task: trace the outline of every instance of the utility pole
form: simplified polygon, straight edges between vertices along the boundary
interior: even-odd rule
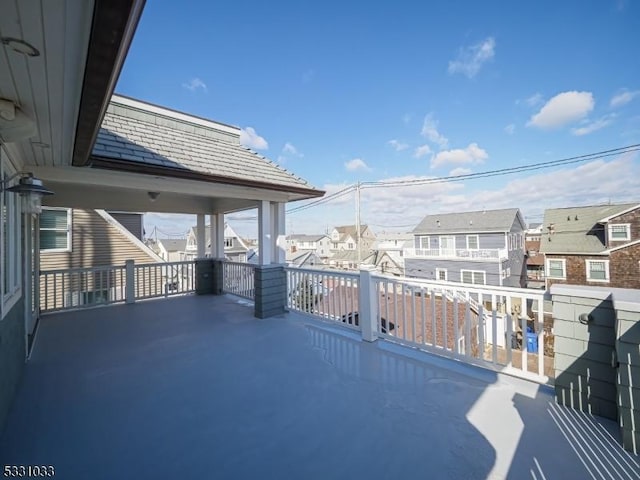
[[[361,250],[360,246],[361,240],[361,228],[360,223],[361,225],[360,214],[360,181],[358,181],[356,185],[356,234],[357,264],[357,268],[360,268],[361,258]]]

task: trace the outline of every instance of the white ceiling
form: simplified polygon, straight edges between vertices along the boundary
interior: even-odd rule
[[[40,56],[29,57],[16,52],[8,46],[0,44],[0,97],[14,101],[26,114],[36,122],[38,134],[24,141],[5,145],[5,149],[19,168],[31,165],[48,166],[70,165],[71,161],[91,27],[94,4],[93,0],[0,0],[0,37],[9,37],[24,40],[40,51]]]

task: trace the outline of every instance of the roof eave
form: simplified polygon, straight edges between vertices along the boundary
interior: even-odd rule
[[[302,196],[296,200],[315,198],[324,196],[325,191],[319,190],[312,188],[290,186],[244,179],[208,174],[197,172],[191,170],[149,165],[122,160],[91,155],[91,166],[98,169],[113,170],[160,176],[165,176],[184,179],[249,187],[290,193]]]
[[[145,4],[145,0],[96,0],[95,5],[82,90],[73,151],[72,162],[73,166],[83,166],[87,164],[109,101],[123,65]]]

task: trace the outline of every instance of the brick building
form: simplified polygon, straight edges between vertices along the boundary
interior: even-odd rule
[[[545,211],[540,250],[545,255],[546,284],[547,288],[554,283],[601,286],[606,285],[611,287],[640,289],[640,203],[608,205],[551,209]]]

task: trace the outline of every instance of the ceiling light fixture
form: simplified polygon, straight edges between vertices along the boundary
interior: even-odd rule
[[[41,213],[42,209],[41,202],[42,197],[46,195],[52,195],[53,192],[44,187],[42,181],[29,172],[18,172],[3,182],[0,182],[0,191],[10,192],[19,194],[23,199],[23,212],[28,213]],[[15,177],[20,177],[19,182],[11,187],[6,187]]]
[[[30,57],[36,57],[40,55],[39,50],[32,45],[25,41],[20,39],[9,37],[2,37],[1,39],[2,43],[10,48],[16,52]]]
[[[150,191],[147,193],[149,197],[151,202],[155,202],[155,201],[158,197],[159,196],[159,192],[156,192]]]

